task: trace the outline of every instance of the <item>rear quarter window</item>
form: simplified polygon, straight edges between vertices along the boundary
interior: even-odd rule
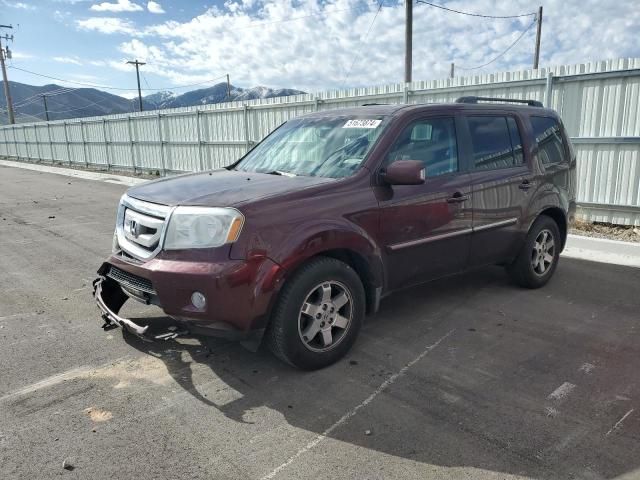
[[[516,121],[512,117],[484,115],[480,116],[468,116],[467,119],[473,151],[473,169],[478,170],[490,170],[518,166],[523,163],[522,142]]]
[[[567,149],[561,133],[561,127],[559,123],[555,118],[549,117],[531,116],[530,119],[535,139],[538,145],[538,155],[540,162],[544,165],[551,165],[565,163],[567,158]]]

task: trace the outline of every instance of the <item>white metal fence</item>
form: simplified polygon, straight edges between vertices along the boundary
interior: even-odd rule
[[[560,112],[578,153],[578,196],[584,219],[624,224],[640,224],[640,59],[618,59],[606,61],[515,72],[506,72],[448,79],[352,89],[286,97],[89,118],[13,125],[0,128],[0,156],[22,160],[103,167],[107,169],[131,169],[135,171],[158,171],[162,173],[210,169],[230,164],[282,122],[308,112],[372,103],[405,103],[450,102],[463,95],[537,99]]]

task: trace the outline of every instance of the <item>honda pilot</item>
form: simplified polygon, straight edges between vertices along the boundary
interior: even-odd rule
[[[183,332],[236,339],[256,348],[263,339],[277,357],[301,369],[318,369],[339,360],[353,346],[367,314],[375,314],[382,299],[397,290],[487,265],[501,264],[518,286],[540,288],[554,275],[575,211],[575,154],[559,115],[536,101],[464,97],[451,104],[409,105],[373,105],[313,113],[285,122],[239,160],[224,169],[188,174],[149,182],[129,189],[119,202],[112,255],[100,266],[93,290],[106,329],[118,326],[141,337],[170,338]],[[122,305],[130,298],[160,307],[180,328],[151,336],[148,326],[119,315]]]

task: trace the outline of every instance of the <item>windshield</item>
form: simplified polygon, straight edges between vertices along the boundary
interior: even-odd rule
[[[386,117],[373,115],[365,118],[345,116],[336,117],[306,118],[289,121],[270,135],[245,156],[234,169],[242,171],[286,175],[316,176],[334,178],[342,178],[350,175],[358,169],[384,128],[386,121]]]

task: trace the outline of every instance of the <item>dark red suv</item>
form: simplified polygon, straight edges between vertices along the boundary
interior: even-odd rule
[[[309,114],[284,123],[236,163],[222,170],[171,177],[132,188],[120,200],[111,258],[100,267],[94,293],[107,328],[119,325],[140,336],[149,336],[147,328],[117,314],[128,297],[159,306],[187,332],[241,339],[256,347],[263,338],[279,358],[302,369],[315,369],[335,362],[353,346],[366,313],[375,313],[381,299],[395,290],[489,264],[502,264],[520,286],[535,288],[544,285],[554,273],[575,211],[575,155],[559,116],[536,101],[508,101],[465,96],[453,104],[411,105],[373,105]],[[180,330],[157,336],[164,339],[177,335]]]

